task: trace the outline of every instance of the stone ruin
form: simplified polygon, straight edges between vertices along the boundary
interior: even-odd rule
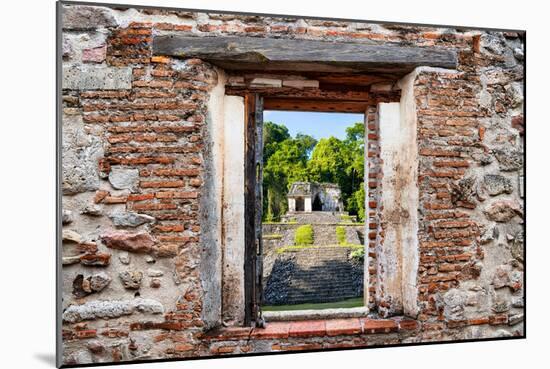
[[[303,182],[293,182],[287,195],[288,203],[288,212],[280,219],[284,222],[313,223],[337,223],[344,218],[349,218],[348,213],[344,211],[344,207],[341,195],[341,190],[337,184],[329,183]],[[354,217],[349,219],[356,219]]]
[[[302,182],[293,182],[287,196],[289,213],[302,212],[309,213],[313,211],[338,212],[344,212],[344,207],[341,198],[341,191],[338,185],[330,183]]]
[[[385,345],[409,343],[524,336],[524,91],[524,32],[429,26],[381,24],[351,21],[136,8],[58,4],[62,20],[59,25],[61,76],[59,96],[62,133],[62,233],[59,238],[60,294],[58,364],[66,365]],[[352,111],[365,113],[366,157],[366,202],[364,295],[370,315],[347,316],[344,322],[325,316],[288,322],[267,321],[266,328],[245,326],[244,300],[250,295],[244,284],[245,184],[245,125],[252,94],[264,94],[264,109],[293,108]],[[334,56],[336,61],[316,60],[306,63],[267,62],[276,52],[315,50],[314,57]],[[246,69],[239,68],[245,60],[222,60],[217,57],[245,46]],[[337,201],[323,204],[343,211]],[[329,54],[341,47],[353,52]],[[193,55],[193,48],[202,49],[203,55]]]

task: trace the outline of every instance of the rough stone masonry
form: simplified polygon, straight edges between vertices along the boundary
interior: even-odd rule
[[[305,18],[225,14],[153,9],[131,9],[64,4],[62,9],[62,261],[62,361],[65,365],[92,363],[337,348],[420,342],[522,336],[524,313],[524,224],[523,179],[524,33],[309,19]],[[244,84],[251,88],[282,88],[320,95],[319,83],[297,75],[265,74],[251,78],[230,74],[201,59],[152,54],[154,38],[169,35],[202,37],[233,36],[432,48],[455,51],[459,61],[454,69],[418,67],[408,77],[408,85],[373,79],[365,88],[378,99],[367,110],[369,212],[368,235],[370,315],[350,318],[268,322],[266,329],[243,327],[237,319],[225,321],[222,287],[232,283],[222,270],[233,267],[222,262],[234,259],[223,243],[222,179],[219,158],[212,153],[224,146],[216,129],[219,120],[212,112],[215,92]],[[378,103],[402,101],[406,100],[412,129],[409,134],[416,141],[407,167],[385,165],[383,112],[376,109]],[[404,240],[396,230],[406,223],[414,223],[417,258],[391,260],[390,247]],[[390,205],[406,199],[384,197],[398,188],[417,188],[418,210],[416,215]],[[401,302],[392,297],[387,280],[396,277],[387,266],[397,266],[413,292]],[[415,180],[410,183],[399,183],[399,179],[413,172]]]

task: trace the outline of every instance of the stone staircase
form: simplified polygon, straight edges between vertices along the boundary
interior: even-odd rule
[[[279,279],[276,286],[269,286],[271,280],[267,281],[266,290],[278,288],[279,301],[272,301],[278,304],[290,304],[334,302],[362,296],[362,291],[354,282],[357,278],[357,268],[349,261],[350,248],[339,246],[319,246],[286,252],[281,258],[286,258],[285,262],[274,265],[273,273],[283,274],[279,268],[283,268],[286,276],[283,281]],[[362,268],[358,271],[362,274]]]

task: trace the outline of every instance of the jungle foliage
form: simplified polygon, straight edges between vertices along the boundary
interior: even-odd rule
[[[264,122],[264,144],[263,158],[264,162],[263,183],[263,217],[266,222],[278,221],[287,211],[287,202],[286,195],[292,183],[299,181],[330,182],[338,184],[342,192],[342,199],[346,210],[352,215],[357,215],[358,221],[364,221],[364,204],[365,200],[364,181],[364,123],[357,123],[346,129],[346,138],[342,140],[332,136],[318,141],[309,135],[299,134],[292,138],[288,130],[284,125],[271,122]]]

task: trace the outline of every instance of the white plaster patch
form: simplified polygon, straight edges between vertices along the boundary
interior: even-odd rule
[[[242,308],[244,300],[244,210],[244,137],[245,133],[244,116],[244,98],[236,96],[224,96],[224,103],[224,181],[223,196],[224,248],[224,290],[231,289],[231,293],[224,295],[224,317],[238,322],[244,320],[244,309]]]
[[[404,146],[401,152],[402,156],[407,167],[405,172],[408,177],[407,186],[402,189],[407,195],[404,199],[403,205],[408,211],[407,225],[404,230],[405,232],[403,239],[402,258],[403,267],[402,272],[402,282],[403,305],[404,313],[409,316],[416,317],[418,310],[417,299],[418,295],[417,282],[419,259],[418,220],[419,197],[418,178],[418,162],[417,121],[416,106],[414,92],[414,84],[418,71],[414,71],[398,82],[402,90],[400,105],[400,124]]]

